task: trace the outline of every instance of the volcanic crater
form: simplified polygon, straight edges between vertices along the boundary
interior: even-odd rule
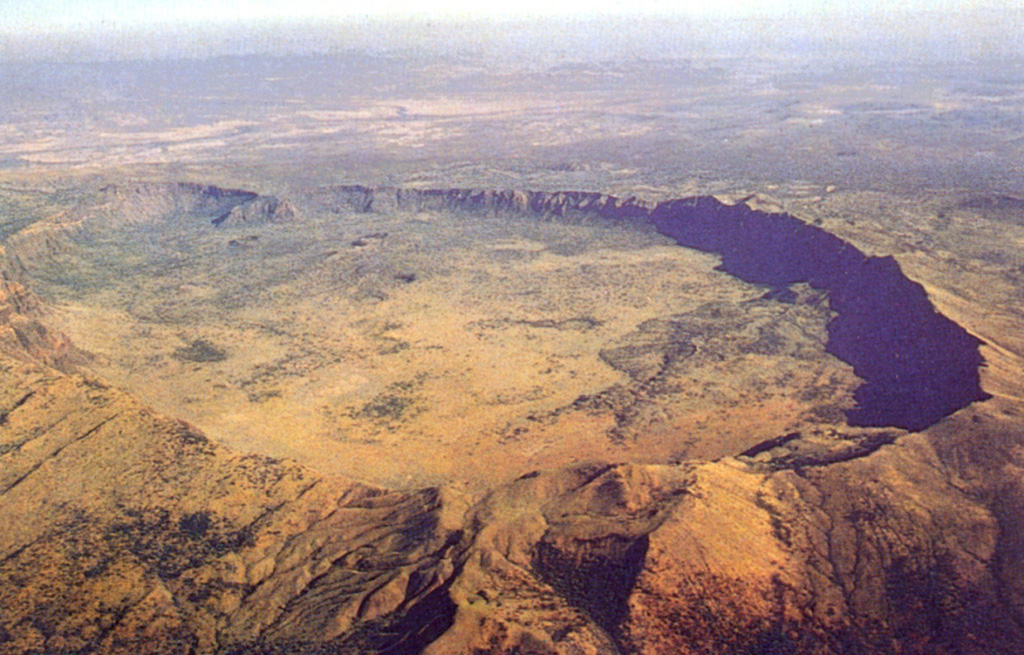
[[[980,388],[981,341],[935,309],[921,285],[907,278],[893,258],[868,256],[840,238],[790,215],[699,197],[654,202],[595,193],[335,186],[301,191],[293,201],[210,185],[137,183],[104,187],[86,208],[15,243],[33,287],[62,309],[60,327],[97,356],[98,369],[159,407],[196,423],[234,447],[290,457],[391,486],[441,482],[459,468],[452,461],[480,462],[471,483],[485,489],[497,469],[510,478],[532,468],[564,464],[580,456],[676,461],[749,453],[783,434],[802,434],[813,453],[827,443],[825,459],[865,453],[891,440],[891,429],[917,431],[988,395]],[[516,454],[511,470],[493,468],[506,447]],[[365,464],[382,450],[395,456],[393,465]],[[752,411],[779,415],[751,430]],[[116,318],[123,323],[114,335],[95,328]],[[552,270],[573,280],[563,289]]]
[[[978,462],[1000,444],[1000,433],[960,443],[944,438],[985,419],[980,341],[940,312],[892,258],[870,256],[834,235],[791,216],[702,196],[658,202],[593,193],[322,187],[292,194],[289,200],[208,185],[139,183],[104,187],[8,239],[3,264],[0,520],[11,527],[0,541],[0,652],[386,653],[889,652],[918,639],[953,648],[969,633],[998,652],[1011,652],[1021,638],[1007,594],[1014,593],[1014,493],[990,509],[953,483],[942,462]]]

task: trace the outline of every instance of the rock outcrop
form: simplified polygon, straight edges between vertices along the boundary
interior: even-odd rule
[[[1009,586],[999,577],[999,553],[1008,538],[993,512],[949,483],[948,470],[927,440],[918,438],[859,460],[806,472],[759,473],[733,460],[689,466],[590,465],[524,478],[492,494],[472,515],[482,527],[451,593],[458,606],[452,628],[428,648],[427,653],[487,652],[492,653],[858,653],[937,652],[1012,653],[1024,642],[1019,612],[1004,601]]]
[[[286,222],[295,218],[297,213],[295,206],[288,201],[281,201],[272,196],[261,196],[234,206],[226,213],[212,220],[213,224],[217,226],[254,225],[275,222]]]
[[[656,205],[636,198],[621,199],[607,194],[573,191],[553,192],[508,190],[434,189],[410,189],[391,187],[369,187],[354,185],[327,188],[318,194],[331,209],[368,212],[407,211],[468,211],[495,214],[528,214],[541,217],[572,218],[600,218],[628,221],[647,217]]]
[[[866,382],[854,394],[859,406],[846,413],[850,424],[862,426],[892,426],[919,431],[971,403],[989,397],[980,387],[981,341],[935,309],[921,285],[907,278],[892,257],[870,257],[832,234],[789,215],[765,213],[742,205],[725,205],[709,197],[661,203],[650,217],[659,230],[683,245],[718,254],[723,258],[720,269],[745,281],[778,289],[801,282],[829,293],[829,306],[837,314],[828,326],[827,351],[854,367],[854,372]]]
[[[170,220],[202,220],[217,226],[248,225],[287,221],[296,217],[296,209],[291,202],[245,190],[190,183],[169,183],[142,182],[132,184],[108,185],[101,188],[90,199],[30,224],[5,239],[4,246],[6,251],[0,258],[0,269],[8,271],[26,269],[36,272],[51,266],[72,249],[76,240],[89,239],[126,226],[141,225]]]
[[[262,196],[251,191],[190,183],[139,183],[128,185],[109,185],[101,190],[116,209],[111,213],[130,223],[163,220],[171,216],[192,215],[208,217],[211,221],[228,213],[237,206],[258,200]]]
[[[23,284],[20,263],[9,258],[6,250],[0,245],[0,354],[18,360],[35,362],[65,370],[71,370],[75,364],[84,361],[84,354],[75,349],[66,335],[48,328],[44,323],[45,311],[42,301]]]
[[[115,206],[112,213],[129,222],[143,222],[151,220],[163,220],[179,216],[192,216],[204,218],[216,226],[251,225],[292,220],[296,215],[296,208],[291,202],[267,195],[261,195],[251,191],[190,183],[141,183],[127,186],[110,185],[101,190]]]
[[[71,369],[75,364],[84,360],[84,355],[76,350],[64,334],[49,329],[41,319],[41,304],[38,299],[22,285],[16,282],[0,280],[0,353],[22,360],[34,361],[65,370]]]

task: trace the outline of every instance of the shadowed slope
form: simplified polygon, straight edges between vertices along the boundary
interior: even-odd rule
[[[839,238],[786,214],[767,214],[743,205],[728,206],[708,197],[660,204],[651,216],[659,231],[686,246],[722,255],[720,269],[748,282],[779,288],[801,281],[828,292],[830,308],[838,314],[828,325],[827,351],[853,366],[854,372],[866,382],[854,393],[859,406],[846,413],[850,424],[862,426],[894,426],[917,431],[972,403],[989,397],[981,390],[978,369],[983,363],[979,340],[935,310],[921,285],[905,277],[896,261],[890,257],[870,257]]]

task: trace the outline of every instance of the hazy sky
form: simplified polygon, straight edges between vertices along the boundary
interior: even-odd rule
[[[309,54],[356,48],[379,51],[415,49],[431,53],[464,52],[466,47],[502,56],[515,48],[528,53],[563,51],[593,58],[687,56],[712,49],[776,48],[785,42],[837,49],[844,43],[896,57],[921,56],[951,59],[996,54],[1022,56],[1024,45],[1024,0],[519,0],[513,4],[483,0],[0,0],[0,60],[82,61],[133,58],[184,58],[239,54]],[[507,20],[521,18],[551,18],[538,29]],[[709,29],[704,21],[747,19]]]
[[[117,29],[172,22],[217,22],[230,20],[347,19],[365,17],[411,17],[456,18],[536,16],[653,15],[694,15],[708,17],[731,17],[755,15],[784,16],[808,16],[902,9],[925,9],[956,13],[968,12],[977,6],[1019,8],[1020,0],[520,0],[511,4],[482,0],[103,0],[0,0],[0,32],[50,32],[108,27]]]

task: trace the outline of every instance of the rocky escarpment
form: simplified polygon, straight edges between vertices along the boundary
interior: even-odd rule
[[[24,283],[32,273],[69,264],[63,258],[74,249],[76,240],[87,239],[125,225],[136,225],[155,221],[202,218],[216,224],[254,223],[287,220],[295,216],[295,209],[290,203],[248,191],[188,183],[140,183],[129,185],[107,185],[82,202],[71,204],[6,236],[0,248],[0,351],[20,359],[28,358],[65,369],[82,359],[82,353],[76,351],[65,336],[50,329],[40,320],[45,313],[44,304]]]
[[[167,183],[146,182],[130,184],[110,184],[90,193],[83,193],[78,201],[70,204],[63,200],[62,209],[25,226],[4,239],[4,253],[0,260],[0,267],[16,278],[46,276],[61,268],[75,265],[75,248],[85,242],[107,239],[126,226],[144,230],[148,225],[169,221],[184,223],[199,222],[225,228],[235,225],[253,226],[293,220],[297,216],[295,206],[286,200],[245,190],[190,183]]]
[[[87,200],[30,224],[5,239],[6,262],[16,268],[40,269],[48,266],[71,250],[76,239],[89,239],[129,225],[138,226],[169,220],[203,220],[215,225],[259,224],[292,220],[296,214],[295,208],[290,202],[250,191],[190,183],[168,183],[147,182],[130,184],[113,184],[102,187]]]
[[[20,264],[8,258],[6,250],[0,245],[0,353],[15,359],[37,362],[69,371],[77,363],[84,361],[84,355],[73,347],[67,336],[45,326],[45,314],[43,302],[23,284],[20,272]]]
[[[864,426],[894,426],[918,431],[971,403],[989,397],[980,387],[981,341],[935,309],[921,285],[907,278],[892,257],[870,257],[839,238],[786,214],[768,214],[742,205],[728,206],[708,197],[662,203],[650,215],[658,230],[685,246],[716,253],[723,257],[720,269],[748,282],[779,288],[802,282],[829,293],[829,306],[837,314],[828,326],[827,351],[854,366],[854,372],[866,382],[854,394],[859,406],[846,413],[850,424]]]
[[[212,220],[213,224],[217,226],[253,225],[271,222],[286,222],[294,219],[297,214],[295,206],[287,201],[281,201],[272,196],[261,196],[242,203],[235,205],[226,213]]]
[[[764,475],[732,460],[684,467],[588,465],[528,476],[492,494],[472,514],[481,525],[463,572],[450,588],[458,608],[452,628],[426,649],[428,653],[486,652],[491,653],[851,653],[938,652],[1013,653],[1024,641],[1019,611],[1003,599],[1013,586],[999,570],[1000,550],[1011,540],[994,513],[953,485],[946,476],[952,472],[925,438],[916,437],[866,458],[799,474],[789,470]]]
[[[261,199],[260,195],[251,191],[190,183],[138,183],[125,185],[108,185],[101,190],[107,201],[113,204],[110,216],[117,216],[119,221],[134,223],[165,219],[172,216],[193,215],[208,217],[212,221],[229,214],[233,208]]]
[[[251,225],[292,220],[296,215],[296,208],[291,202],[268,195],[261,195],[251,191],[190,183],[140,183],[129,185],[110,185],[101,190],[114,206],[111,215],[121,216],[121,221],[140,222],[184,216],[204,218],[216,226]]]
[[[425,189],[408,189],[389,187],[354,186],[329,187],[319,192],[322,201],[335,211],[348,210],[364,212],[411,211],[474,211],[494,214],[509,213],[564,218],[599,218],[628,221],[647,217],[656,205],[633,197],[624,199],[601,193],[571,191],[553,192],[512,190]]]
[[[34,361],[66,370],[70,369],[77,363],[84,362],[85,356],[73,347],[66,335],[48,328],[42,318],[42,305],[38,298],[20,283],[0,278],[0,352],[14,358]]]
[[[787,214],[766,213],[741,204],[729,205],[708,197],[651,203],[631,197],[624,199],[598,193],[398,189],[351,186],[331,188],[323,193],[335,211],[466,211],[502,214],[527,214],[569,220],[595,219],[648,224],[684,246],[714,253],[722,258],[720,269],[745,281],[779,290],[800,282],[828,292],[829,306],[837,314],[828,326],[827,351],[851,365],[864,383],[855,393],[857,407],[846,412],[850,425],[874,427],[892,426],[917,431],[972,403],[989,397],[980,387],[981,341],[935,309],[921,285],[907,278],[892,257],[871,257],[836,236]]]

